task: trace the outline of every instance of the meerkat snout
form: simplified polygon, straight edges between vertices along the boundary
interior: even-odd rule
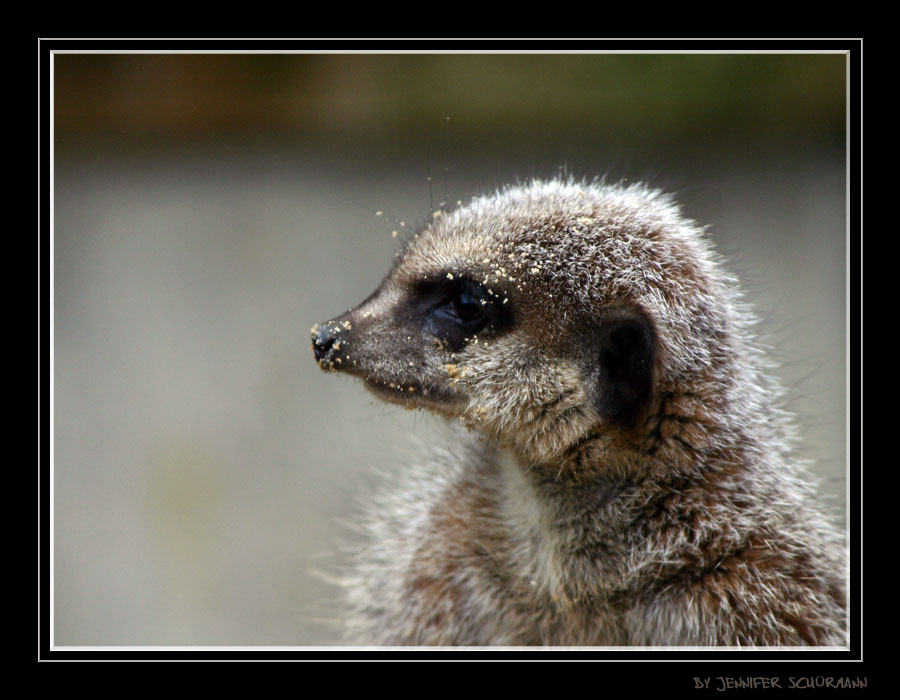
[[[337,341],[339,346],[339,330],[333,327],[330,322],[328,324],[316,325],[311,329],[312,341],[312,347],[316,361],[322,366],[333,363],[333,359],[330,359],[336,349],[334,346]]]
[[[372,538],[347,577],[346,640],[367,644],[846,645],[845,554],[840,536],[811,492],[807,468],[793,456],[793,426],[738,289],[703,233],[667,196],[645,187],[550,181],[511,187],[436,218],[406,244],[398,261],[373,294],[357,307],[312,329],[312,352],[321,369],[355,375],[380,399],[462,420],[471,432],[457,434],[377,497],[366,525]]]

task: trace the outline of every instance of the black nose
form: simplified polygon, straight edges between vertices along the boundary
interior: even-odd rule
[[[341,345],[340,341],[341,337],[339,328],[331,322],[314,326],[311,332],[312,338],[312,347],[315,357],[318,362],[327,361],[333,361],[333,356]]]
[[[325,328],[314,330],[312,336],[314,354],[317,361],[324,359],[333,346],[335,341],[334,335],[329,334]]]

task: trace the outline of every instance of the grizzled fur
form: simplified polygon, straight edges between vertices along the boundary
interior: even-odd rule
[[[663,194],[641,187],[550,181],[512,187],[440,216],[408,243],[394,268],[373,295],[358,307],[313,330],[313,348],[322,369],[351,373],[384,400],[437,412],[470,428],[384,489],[365,525],[371,540],[346,582],[348,643],[403,645],[846,645],[844,544],[818,507],[805,469],[792,454],[793,430],[766,358],[753,340],[752,317],[700,229]]]

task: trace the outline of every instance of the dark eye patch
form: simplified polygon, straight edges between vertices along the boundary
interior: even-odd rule
[[[502,303],[505,297],[470,278],[445,273],[437,281],[423,282],[416,286],[413,294],[414,304],[421,315],[424,329],[446,344],[452,352],[460,351],[476,334],[497,333],[512,323],[512,310],[509,304]]]

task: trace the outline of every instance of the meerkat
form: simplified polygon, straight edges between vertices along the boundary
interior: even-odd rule
[[[667,195],[644,186],[552,180],[513,186],[437,216],[408,242],[377,290],[356,308],[312,329],[312,348],[320,368],[359,377],[377,397],[403,406],[428,409],[464,427],[377,497],[365,525],[370,538],[346,580],[346,642],[373,645],[677,645],[682,646],[847,645],[844,541],[818,504],[806,466],[792,455],[796,434],[770,363],[754,338],[754,318],[703,232]]]

